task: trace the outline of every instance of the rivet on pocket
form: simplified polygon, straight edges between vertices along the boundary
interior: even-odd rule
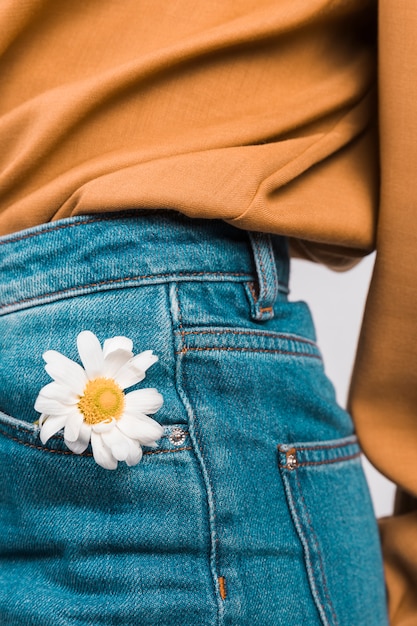
[[[298,464],[296,453],[296,448],[292,448],[286,452],[286,463],[285,465],[286,469],[290,470],[291,471],[297,468]]]
[[[169,439],[172,444],[176,446],[183,444],[186,438],[186,433],[183,429],[179,428],[174,428],[169,436]]]

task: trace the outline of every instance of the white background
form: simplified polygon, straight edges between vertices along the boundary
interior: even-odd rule
[[[305,300],[311,309],[317,333],[318,343],[324,358],[325,370],[335,387],[338,401],[345,409],[349,384],[367,293],[375,256],[374,254],[366,257],[354,268],[346,272],[336,272],[316,263],[295,259],[291,259],[289,300]],[[394,493],[394,485],[375,470],[367,460],[363,458],[364,467],[371,491],[375,512],[378,517],[390,514],[392,510]]]

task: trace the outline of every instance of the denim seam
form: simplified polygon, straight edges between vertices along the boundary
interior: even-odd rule
[[[76,454],[69,450],[63,450],[53,449],[27,442],[15,437],[4,431],[0,429],[0,434],[12,441],[17,442],[18,444],[44,452],[47,452],[55,454],[67,455],[71,455],[75,457],[92,457],[93,454],[89,452],[85,452],[80,454]],[[190,445],[185,447],[162,450],[145,451],[142,455],[151,455],[167,453],[173,453],[193,449]]]
[[[324,626],[332,626],[328,621],[325,610],[320,598],[313,572],[312,558],[308,541],[302,527],[302,525],[296,510],[295,499],[289,480],[285,472],[281,472],[281,476],[283,481],[291,516],[304,551],[304,562],[307,572],[307,576],[309,581],[309,585],[312,596],[321,619]]]
[[[0,239],[0,245],[5,245],[12,243],[39,236],[60,230],[63,230],[76,227],[80,227],[86,224],[128,219],[137,217],[138,211],[124,211],[112,212],[105,216],[71,216],[81,218],[79,221],[53,226],[35,232],[31,232],[25,235],[21,235],[11,238],[6,241]],[[141,209],[140,213],[142,216],[146,213],[147,215],[152,214],[152,217],[156,220],[163,220],[164,216],[160,215],[154,210],[148,211]],[[164,214],[169,210],[164,210]]]
[[[253,300],[255,304],[258,302],[258,296],[256,295],[255,284],[252,280],[247,283],[248,288],[251,293]],[[290,292],[289,288],[281,283],[279,283],[278,288],[278,294],[279,292],[287,294]],[[273,308],[271,307],[266,307],[271,309]],[[263,308],[262,311],[264,310]]]
[[[329,607],[334,624],[334,626],[338,626],[339,624],[329,592],[320,548],[316,534],[307,508],[297,470],[295,473],[295,479],[297,483],[299,492],[304,509],[308,525],[310,530],[310,534],[313,539],[316,549],[318,557],[318,562],[321,575],[323,588],[328,607]]]
[[[326,616],[325,611],[318,594],[318,590],[316,586],[316,582],[313,575],[313,571],[312,558],[310,552],[310,548],[306,537],[303,531],[300,520],[297,514],[296,509],[294,496],[288,478],[284,472],[281,472],[281,476],[283,481],[291,516],[304,551],[304,562],[307,572],[310,590],[317,609],[322,621],[323,626],[331,626],[328,621]]]
[[[356,441],[352,439],[353,440],[347,441],[344,443],[337,443],[329,445],[307,446],[300,445],[296,446],[296,450],[327,450],[347,447],[353,445],[358,445]],[[282,452],[286,452],[285,446],[279,446],[279,450]]]
[[[33,436],[35,433],[40,431],[39,425],[34,428],[35,424],[30,422],[25,423],[25,422],[19,420],[19,424],[17,425],[7,422],[2,421],[2,419],[0,416],[0,424],[7,427],[12,428],[17,432],[19,432],[23,435]],[[58,434],[50,436],[49,441],[55,440],[62,441],[62,435]],[[178,427],[183,429],[184,424],[181,423],[177,424],[171,424],[165,425],[171,428],[174,427]],[[166,439],[170,437],[172,433],[168,432],[162,435],[159,439]],[[187,430],[183,430],[185,436],[190,436]],[[6,434],[7,431],[3,431],[0,426],[0,433]],[[3,413],[3,415],[7,417],[7,414]]]
[[[196,417],[186,390],[186,377],[181,357],[177,361],[176,374],[177,390],[187,413],[189,421],[188,427],[190,438],[193,444],[194,452],[199,463],[206,492],[210,538],[209,565],[212,581],[217,611],[217,622],[219,626],[223,623],[224,608],[219,587],[219,580],[217,553],[217,545],[218,541],[216,527],[216,519],[212,483],[209,471],[205,461],[198,427]],[[182,348],[184,339],[183,336],[182,313],[179,295],[178,284],[175,287],[175,295],[177,303],[179,332],[175,333],[179,338],[181,349],[174,354],[180,355],[185,354]],[[175,324],[173,318],[171,323]]]
[[[262,278],[262,287],[260,284],[260,289],[259,300],[263,300],[267,294],[267,290],[266,273],[264,265],[262,259],[262,252],[261,248],[259,244],[258,237],[256,234],[254,237],[255,245],[257,250],[258,256],[258,260],[261,268]]]
[[[234,351],[245,352],[268,353],[276,353],[289,355],[293,356],[304,357],[308,357],[315,358],[321,361],[322,360],[321,356],[309,353],[286,351],[277,349],[273,349],[253,348],[221,346],[217,347],[190,347],[184,346],[181,350],[176,352],[176,354],[185,354],[191,351]]]
[[[255,315],[257,319],[259,314],[270,313],[273,315],[274,308],[273,308],[278,292],[279,287],[277,277],[275,260],[270,235],[264,234],[249,232],[249,237],[252,244],[255,263],[258,278],[259,290],[259,294],[257,299],[253,283],[247,283],[255,304]],[[267,248],[266,253],[267,253],[273,280],[272,293],[270,293],[270,287],[268,281],[268,276],[264,261],[262,257],[264,252],[264,248]],[[260,306],[264,301],[267,306]],[[257,307],[259,312],[256,313]],[[268,306],[268,301],[271,302]]]
[[[272,245],[271,238],[270,234],[268,234],[268,240],[267,238],[268,248],[269,254],[272,268],[273,270],[274,292],[275,293],[274,300],[274,302],[278,293],[279,283],[276,269],[276,265],[274,253]]]
[[[255,283],[252,281],[247,281],[246,285],[250,291],[251,294],[254,302],[256,305],[258,298],[255,288]],[[289,287],[279,282],[278,287],[278,292],[280,292],[285,294],[289,294]],[[266,309],[271,309],[272,311],[273,307],[266,307]],[[260,309],[265,311],[265,308]]]
[[[219,583],[220,573],[218,558],[218,551],[217,546],[219,542],[217,534],[216,523],[216,514],[214,502],[214,491],[212,485],[212,481],[210,472],[204,458],[203,446],[201,444],[201,437],[197,422],[196,416],[188,400],[190,408],[190,416],[193,415],[193,428],[190,423],[190,436],[192,440],[192,432],[194,429],[195,438],[198,449],[198,455],[201,459],[201,463],[206,483],[206,488],[208,500],[210,523],[211,546],[210,561],[213,581],[218,610],[218,622],[219,626],[223,623],[223,607],[219,600],[221,597],[221,591]],[[186,391],[186,377],[184,369],[182,367],[182,378],[184,382],[183,387],[185,396],[188,398]]]
[[[55,226],[50,228],[20,236],[15,237],[6,241],[0,241],[0,245],[6,245],[10,243],[13,243],[45,234],[46,233],[54,232],[60,230],[72,228],[86,224],[100,222],[109,221],[113,219],[118,219],[117,217],[109,218],[111,217],[103,217],[99,218],[89,218],[83,221]],[[126,213],[123,218],[127,217]],[[120,216],[119,219],[122,219]]]
[[[357,453],[346,456],[340,457],[333,459],[328,459],[320,461],[301,462],[297,462],[297,468],[307,466],[316,466],[321,465],[332,464],[341,462],[357,458],[361,456],[361,452],[357,452]],[[280,468],[284,469],[288,469],[287,464],[280,464]]]
[[[258,297],[256,293],[255,284],[253,281],[250,281],[247,283],[255,303],[256,304]]]
[[[275,338],[287,340],[287,339],[301,343],[312,345],[318,349],[317,344],[313,341],[307,339],[296,335],[280,333],[276,333],[272,331],[251,331],[241,330],[241,331],[225,329],[226,330],[214,330],[192,331],[182,331],[181,333],[183,336],[188,335],[196,335],[213,334],[217,335],[226,334],[256,336],[261,336],[269,338]]]
[[[256,293],[255,286],[255,284],[251,281],[247,283],[247,285],[252,295],[255,304],[257,303],[258,297]],[[260,312],[268,312],[273,311],[273,306],[268,306],[270,307],[259,307]]]
[[[0,309],[2,309],[16,305],[38,300],[58,295],[70,293],[74,291],[116,284],[146,280],[164,279],[171,277],[172,282],[176,280],[178,276],[188,278],[195,276],[201,277],[205,276],[209,277],[213,276],[224,277],[246,277],[249,275],[244,272],[210,272],[202,271],[200,272],[174,272],[126,277],[110,279],[97,282],[80,285],[71,286],[64,289],[45,293],[30,297],[10,302],[0,305]]]

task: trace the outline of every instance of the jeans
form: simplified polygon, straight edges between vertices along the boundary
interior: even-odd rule
[[[287,238],[243,231],[216,220],[192,220],[168,210],[69,218],[0,239],[1,268],[0,493],[0,624],[18,626],[96,625],[221,626],[381,626],[388,625],[382,563],[377,528],[351,417],[336,401],[333,386],[325,373],[308,304],[288,299],[289,259]],[[144,447],[142,461],[132,468],[121,462],[113,472],[95,464],[90,448],[80,455],[67,450],[60,432],[42,445],[33,405],[40,388],[50,382],[41,354],[53,348],[77,362],[76,337],[81,330],[92,330],[101,341],[120,334],[132,338],[135,352],[152,349],[160,359],[147,372],[145,387],[154,387],[165,397],[163,407],[153,416],[165,429],[157,447]]]

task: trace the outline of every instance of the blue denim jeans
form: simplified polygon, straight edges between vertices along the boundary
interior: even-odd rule
[[[310,311],[304,301],[288,301],[289,254],[287,238],[242,231],[219,221],[191,220],[169,211],[70,218],[0,239],[1,268],[0,495],[0,624],[24,626],[88,625],[229,626],[383,626],[387,624],[384,579],[376,524],[350,415],[336,402],[334,388],[325,373]],[[145,448],[141,462],[132,468],[121,462],[113,472],[96,465],[89,448],[79,456],[66,449],[61,432],[42,445],[33,405],[40,388],[50,382],[41,355],[53,348],[77,362],[76,337],[81,330],[92,330],[101,341],[120,334],[132,338],[135,352],[152,349],[160,359],[147,371],[146,386],[158,388],[165,401],[154,417],[165,427],[157,448]]]

